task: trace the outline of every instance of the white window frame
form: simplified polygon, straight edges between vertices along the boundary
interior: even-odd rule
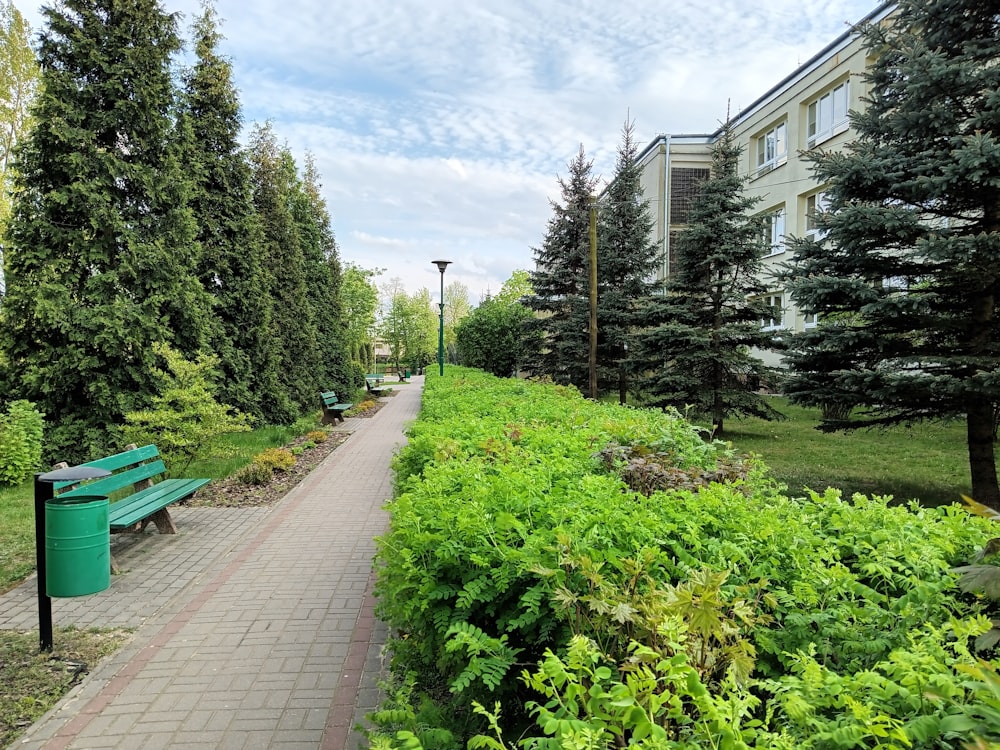
[[[756,157],[755,170],[757,175],[763,174],[787,162],[788,141],[787,132],[787,123],[783,121],[756,138]]]
[[[818,324],[818,313],[802,313],[803,325],[803,329],[810,329],[815,328]]]
[[[910,286],[908,278],[900,276],[886,277],[882,279],[882,287],[883,291],[890,294],[897,293],[908,294]]]
[[[768,318],[762,318],[760,321],[762,330],[769,331],[781,330],[782,326],[784,309],[783,293],[779,292],[771,292],[762,298],[765,303],[772,309],[772,315]]]
[[[807,137],[806,141],[809,148],[819,144],[848,129],[850,120],[848,116],[850,97],[849,81],[845,80],[809,103],[806,109]]]
[[[784,253],[786,249],[785,243],[786,235],[786,216],[784,206],[763,214],[764,220],[761,240],[766,249],[763,257],[770,257]]]
[[[817,240],[821,240],[827,235],[827,230],[821,229],[815,225],[815,213],[825,211],[828,207],[829,203],[826,191],[820,191],[811,195],[807,196],[805,207],[805,236]]]

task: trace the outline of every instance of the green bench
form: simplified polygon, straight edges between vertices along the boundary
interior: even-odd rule
[[[366,374],[365,378],[367,391],[376,397],[380,397],[386,389],[382,387],[384,381],[382,375],[378,374]]]
[[[331,391],[321,392],[321,400],[323,412],[322,424],[332,424],[339,420],[340,422],[344,421],[343,413],[352,407],[353,403],[346,403],[340,402],[335,392]]]
[[[165,479],[166,468],[155,445],[148,445],[140,448],[132,448],[118,454],[82,464],[111,471],[112,475],[83,483],[57,482],[53,487],[56,498],[84,495],[104,495],[109,497],[109,525],[112,532],[133,531],[142,532],[151,521],[161,534],[176,534],[177,530],[167,510],[168,505],[188,498],[211,480],[206,478],[190,479]]]

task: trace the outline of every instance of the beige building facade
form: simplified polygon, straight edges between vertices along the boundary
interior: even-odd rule
[[[857,35],[848,31],[733,118],[734,135],[742,151],[740,173],[747,178],[745,193],[759,199],[756,209],[766,218],[763,241],[770,249],[764,261],[763,275],[770,287],[766,298],[774,312],[760,324],[768,328],[801,331],[815,324],[815,318],[799,313],[789,295],[773,277],[774,267],[790,259],[786,238],[807,236],[816,232],[811,216],[823,205],[824,187],[814,179],[806,155],[812,148],[837,149],[853,137],[847,112],[862,109],[866,90],[862,75],[870,61]],[[642,186],[655,223],[655,238],[665,257],[659,275],[670,276],[675,238],[686,226],[687,210],[701,180],[707,177],[711,161],[710,150],[721,131],[700,135],[659,135],[636,158],[642,168]],[[891,14],[895,3],[883,3],[862,21],[879,23]],[[769,364],[780,364],[780,356],[766,351],[762,356]]]

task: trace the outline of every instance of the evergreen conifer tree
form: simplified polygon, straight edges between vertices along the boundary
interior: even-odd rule
[[[194,46],[198,61],[184,76],[185,92],[182,122],[190,131],[188,164],[195,183],[190,202],[199,228],[198,237],[201,250],[197,271],[202,284],[214,301],[214,322],[209,341],[210,350],[218,357],[222,379],[218,391],[220,400],[267,423],[282,423],[294,419],[296,410],[281,386],[278,375],[278,351],[270,331],[272,308],[262,261],[263,233],[253,203],[251,168],[238,140],[241,124],[241,107],[232,80],[232,65],[217,53],[220,37],[214,10],[208,5],[193,26]]]
[[[6,260],[6,290],[0,334],[8,368],[6,382],[10,392],[33,401],[58,424],[47,435],[48,456],[74,461],[119,448],[116,431],[125,413],[144,407],[156,392],[154,342],[168,343],[183,354],[193,356],[204,344],[209,303],[193,269],[197,253],[196,226],[187,203],[191,186],[182,165],[174,125],[176,90],[171,73],[171,57],[180,47],[173,17],[163,12],[156,0],[68,0],[42,9],[48,26],[40,34],[41,87],[32,111],[35,126],[16,152],[17,191],[9,233],[11,249]]]
[[[1000,509],[994,451],[995,408],[1000,401],[1000,333],[997,316],[1000,270],[1000,20],[996,4],[967,0],[901,0],[889,23],[861,29],[865,44],[875,60],[865,77],[869,90],[864,111],[851,115],[857,137],[841,152],[818,152],[813,156],[815,174],[826,187],[826,209],[815,218],[825,238],[795,242],[796,259],[789,269],[790,290],[803,310],[820,314],[820,326],[797,339],[790,361],[795,376],[786,387],[794,402],[859,408],[850,420],[826,421],[827,429],[904,424],[926,419],[965,418],[973,493],[977,501]]]
[[[336,241],[326,204],[320,192],[320,176],[313,156],[307,153],[304,172],[297,191],[293,210],[300,229],[309,296],[318,333],[321,374],[324,390],[334,390],[345,394],[362,384],[354,382],[350,365],[343,303],[341,293],[343,273]]]
[[[674,407],[682,411],[691,406],[696,414],[711,418],[714,435],[723,433],[725,418],[737,413],[771,419],[781,417],[756,390],[769,371],[753,353],[753,348],[766,349],[774,347],[774,333],[763,329],[760,322],[772,314],[761,300],[767,288],[759,281],[762,252],[760,221],[750,214],[757,201],[742,194],[745,179],[738,176],[740,151],[727,124],[713,147],[711,173],[691,205],[688,228],[677,237],[677,264],[666,284],[663,295],[654,299],[649,309],[650,329],[641,335],[641,361],[645,371],[644,390],[654,405]]]
[[[294,160],[287,148],[280,147],[269,123],[255,128],[250,139],[250,154],[253,167],[254,201],[263,229],[265,239],[263,261],[273,308],[271,331],[279,350],[279,377],[283,389],[298,411],[314,408],[319,390],[325,388],[318,345],[318,333],[306,277],[306,263],[301,232],[293,208],[298,187],[298,177]]]
[[[626,404],[629,374],[637,347],[637,334],[648,325],[645,316],[650,298],[659,287],[655,275],[660,256],[657,244],[651,240],[654,223],[641,187],[641,169],[636,160],[638,149],[634,137],[634,122],[627,121],[623,127],[621,142],[618,147],[615,176],[602,197],[598,215],[598,372],[602,392],[612,385],[617,386],[620,403]]]
[[[527,366],[532,372],[551,376],[556,382],[574,385],[586,393],[589,380],[589,236],[590,214],[596,180],[592,175],[592,160],[588,160],[581,144],[577,157],[567,165],[570,174],[567,179],[559,178],[562,202],[551,201],[553,213],[541,246],[534,249],[535,267],[529,274],[534,293],[526,298],[526,305],[538,314],[532,325],[531,339],[537,337],[542,349]]]

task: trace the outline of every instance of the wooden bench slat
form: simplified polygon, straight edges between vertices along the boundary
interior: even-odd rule
[[[109,508],[109,523],[112,528],[126,528],[135,524],[172,503],[190,496],[211,480],[205,479],[167,479],[149,488],[112,503]]]
[[[94,480],[78,486],[70,490],[59,493],[59,496],[72,496],[93,494],[106,495],[111,495],[116,491],[130,487],[137,482],[164,474],[166,470],[165,465],[161,459],[110,476]]]
[[[166,509],[170,504],[188,498],[204,485],[210,483],[210,479],[164,479],[166,468],[155,445],[149,445],[83,464],[116,472],[111,475],[74,486],[74,482],[59,482],[54,485],[58,497],[89,495],[122,496],[113,498],[109,508],[109,525],[112,530],[122,530],[153,519],[161,533],[177,533]]]
[[[119,469],[151,459],[159,458],[159,451],[155,445],[149,445],[81,464],[83,466],[106,469],[113,472]],[[55,482],[53,486],[57,492],[64,487],[75,484],[71,481]]]

